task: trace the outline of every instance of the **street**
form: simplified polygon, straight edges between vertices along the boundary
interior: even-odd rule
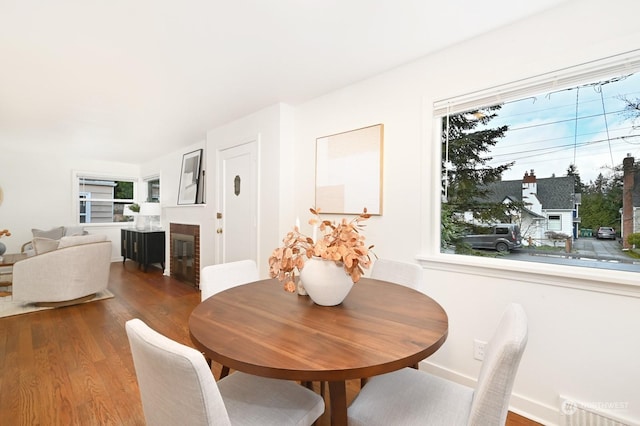
[[[599,240],[595,238],[582,237],[573,241],[572,253],[566,253],[563,251],[532,251],[526,248],[515,250],[505,256],[508,259],[578,266],[629,271],[634,272],[640,272],[640,259],[634,259],[622,251],[622,246],[618,240]]]

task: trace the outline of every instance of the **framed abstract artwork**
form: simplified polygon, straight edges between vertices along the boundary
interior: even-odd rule
[[[197,204],[199,196],[202,154],[203,150],[199,149],[183,155],[182,165],[178,197],[178,205]]]
[[[382,215],[382,192],[383,140],[384,128],[383,123],[371,126],[318,138],[316,142],[316,173],[315,206],[324,213],[347,214],[360,214],[365,207],[371,215]]]

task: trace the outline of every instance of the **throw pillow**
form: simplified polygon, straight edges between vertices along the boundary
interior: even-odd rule
[[[38,255],[51,251],[56,250],[59,244],[59,240],[39,237],[35,237],[32,242],[33,248],[35,250],[35,254]]]
[[[53,228],[47,231],[38,229],[32,229],[33,237],[46,238],[56,240],[58,240],[63,237],[64,233],[64,226]]]
[[[100,234],[87,234],[89,235],[73,236],[68,236],[62,237],[58,246],[59,249],[78,245],[87,244],[98,242],[107,241],[106,235]]]
[[[68,226],[64,228],[64,236],[70,236],[87,235],[87,232],[85,231],[83,226]]]

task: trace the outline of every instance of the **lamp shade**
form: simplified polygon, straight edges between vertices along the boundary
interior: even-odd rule
[[[142,203],[140,209],[140,215],[145,216],[160,216],[161,214],[161,208],[160,203]]]

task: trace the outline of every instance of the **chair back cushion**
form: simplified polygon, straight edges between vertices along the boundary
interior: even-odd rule
[[[527,342],[528,335],[527,318],[521,305],[513,303],[506,310],[494,335],[485,349],[485,356],[474,395],[468,425],[505,425],[511,393],[519,364]]]
[[[129,340],[140,391],[145,418],[147,425],[230,425],[229,418],[218,388],[210,370],[202,354],[196,350],[169,339],[149,327],[139,319],[133,319],[126,322],[126,330]]]
[[[258,280],[259,278],[256,262],[252,260],[242,260],[233,262],[206,266],[202,268],[200,278],[201,300],[204,300],[220,292],[236,286],[246,284]]]
[[[421,266],[417,264],[389,260],[380,258],[376,260],[372,267],[371,278],[387,281],[394,283],[399,284],[418,290],[422,286],[423,270]]]

